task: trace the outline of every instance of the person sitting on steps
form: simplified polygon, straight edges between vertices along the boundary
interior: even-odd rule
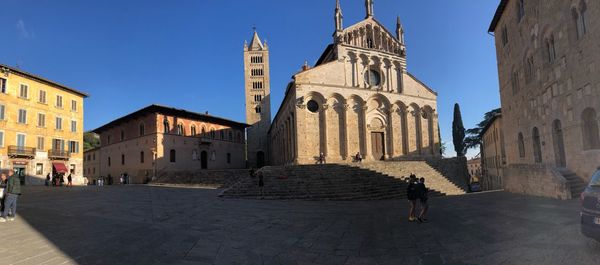
[[[318,158],[318,159],[317,163],[320,164],[325,164],[326,162],[326,158],[324,154],[324,153],[321,152]]]
[[[355,162],[361,163],[362,161],[362,157],[360,153],[361,152],[357,152],[357,153],[354,158],[355,160]]]

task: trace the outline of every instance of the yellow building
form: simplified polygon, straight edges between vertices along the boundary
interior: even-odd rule
[[[48,174],[72,174],[74,184],[83,184],[83,126],[84,100],[88,95],[68,87],[32,74],[4,65],[0,65],[0,169],[17,173],[21,178],[22,183],[28,185],[42,185]]]

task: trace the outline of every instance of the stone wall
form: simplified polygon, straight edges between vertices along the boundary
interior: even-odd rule
[[[571,199],[571,194],[566,181],[561,175],[555,172],[551,168],[541,165],[512,164],[505,168],[505,173],[503,179],[505,190],[511,192],[560,199]]]
[[[241,180],[241,179],[249,177],[249,170],[245,169],[236,169],[232,170],[213,170],[191,171],[172,171],[161,173],[157,179],[151,182],[154,184],[167,184],[190,185],[195,185],[219,188],[227,187]]]
[[[454,157],[456,158],[432,159],[427,159],[426,162],[432,167],[441,173],[447,178],[455,184],[465,190],[468,190],[468,185],[470,177],[467,165],[467,161],[466,157]]]

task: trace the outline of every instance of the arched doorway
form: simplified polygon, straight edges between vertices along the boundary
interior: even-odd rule
[[[555,162],[557,167],[566,167],[566,158],[564,144],[563,134],[561,122],[560,120],[555,120],[553,123],[552,129],[553,135],[553,144],[554,148]]]
[[[264,152],[260,151],[258,152],[257,153],[257,168],[261,168],[265,166],[265,159]]]
[[[208,157],[208,155],[206,151],[202,151],[201,154],[201,159],[200,157],[201,163],[201,169],[207,169]]]

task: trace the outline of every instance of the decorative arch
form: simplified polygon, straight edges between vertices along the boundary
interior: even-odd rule
[[[540,135],[539,130],[536,126],[532,130],[532,137],[533,149],[534,159],[535,163],[542,163],[542,158],[541,143],[541,139]]]

